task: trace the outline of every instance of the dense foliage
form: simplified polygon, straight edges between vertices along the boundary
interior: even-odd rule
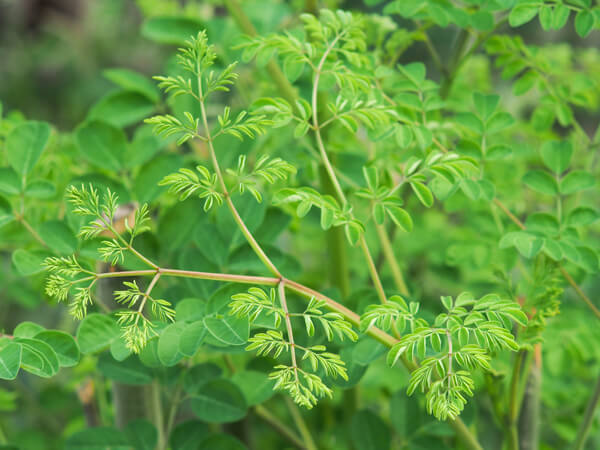
[[[355,449],[582,449],[600,446],[600,425],[595,414],[600,395],[599,309],[598,182],[600,51],[590,45],[600,27],[600,5],[589,0],[467,0],[366,0],[362,2],[197,1],[137,0],[142,29],[128,42],[107,38],[109,47],[153,48],[139,72],[121,56],[121,67],[102,67],[102,76],[114,86],[82,114],[60,113],[43,121],[44,109],[28,106],[43,99],[1,91],[0,116],[0,229],[2,333],[0,343],[0,448],[237,449],[249,448]],[[90,17],[109,24],[130,7],[114,0],[87,5]],[[90,89],[68,85],[57,108],[81,110],[77,89],[88,97]]]

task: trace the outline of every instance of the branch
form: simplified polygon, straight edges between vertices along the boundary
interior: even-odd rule
[[[205,129],[206,137],[208,143],[211,159],[226,201],[226,203],[237,225],[249,244],[260,259],[274,276],[281,277],[279,270],[275,266],[265,253],[247,227],[237,210],[231,199],[228,191],[218,162],[213,144],[213,138],[211,137],[202,91],[202,82],[199,74],[198,76],[199,96],[203,99],[200,102],[202,121]],[[200,70],[197,71],[200,75]]]
[[[344,33],[344,31],[336,36],[326,49],[321,58],[315,71],[315,76],[313,84],[312,94],[313,126],[317,144],[323,163],[339,199],[343,206],[347,205],[348,201],[342,189],[333,167],[326,152],[321,133],[318,118],[318,90],[319,82],[323,67],[328,56]],[[381,303],[386,303],[387,299],[378,273],[371,255],[364,235],[361,235],[359,243],[368,265],[371,277],[379,297]]]
[[[283,423],[274,415],[266,408],[261,405],[256,405],[254,409],[255,413],[262,419],[271,426],[277,431],[292,444],[297,448],[301,450],[307,450],[307,448],[299,437],[288,426]]]
[[[593,421],[596,409],[600,400],[600,378],[599,376],[595,389],[591,398],[590,399],[584,414],[583,420],[578,430],[576,438],[573,447],[574,450],[583,450]]]

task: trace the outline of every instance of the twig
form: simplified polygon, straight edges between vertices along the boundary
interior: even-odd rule
[[[277,431],[292,444],[296,447],[301,450],[308,450],[300,438],[286,425],[282,423],[279,419],[269,412],[266,408],[261,405],[257,405],[253,408],[256,415],[266,422]]]

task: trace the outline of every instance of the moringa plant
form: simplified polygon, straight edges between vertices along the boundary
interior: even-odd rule
[[[152,40],[182,45],[154,84],[138,73],[114,68],[105,75],[122,89],[101,100],[71,135],[65,136],[46,124],[11,116],[0,121],[0,146],[8,166],[0,169],[0,223],[15,235],[12,263],[18,275],[31,277],[49,299],[63,304],[79,323],[75,335],[25,320],[0,339],[0,379],[15,380],[24,371],[47,379],[81,362],[78,383],[99,389],[99,394],[79,395],[89,428],[80,427],[64,441],[67,448],[119,446],[126,448],[280,448],[282,439],[299,448],[335,448],[341,436],[328,437],[314,414],[349,423],[354,448],[535,448],[556,434],[581,449],[594,425],[597,391],[582,414],[571,415],[559,431],[541,432],[538,424],[557,415],[540,412],[540,404],[558,396],[540,397],[543,355],[557,367],[570,349],[561,350],[553,329],[596,340],[597,303],[579,284],[587,274],[592,283],[599,270],[595,203],[598,132],[591,137],[578,111],[597,112],[599,53],[592,48],[583,57],[571,50],[532,47],[518,35],[499,35],[501,27],[522,25],[537,16],[543,29],[562,29],[573,10],[575,31],[583,37],[600,24],[598,9],[587,2],[389,2],[376,14],[306,7],[288,29],[258,32],[235,0],[224,3],[243,33],[218,41],[215,26],[205,28],[189,17],[148,17],[141,32]],[[281,438],[251,438],[238,424],[248,420],[248,410],[279,432]],[[429,31],[451,25],[457,29],[455,42],[441,55]],[[587,380],[599,357],[593,350],[578,360]],[[74,166],[81,156],[93,170],[61,172],[63,160]],[[492,89],[492,63],[501,69],[505,85]],[[420,43],[430,56],[422,62],[408,50]],[[137,402],[148,402],[150,415],[127,410]],[[567,284],[584,303],[564,299]],[[107,405],[106,382],[112,383],[112,405]],[[234,424],[208,430],[205,424]],[[288,414],[298,430],[284,423]],[[264,405],[277,403],[275,415]]]

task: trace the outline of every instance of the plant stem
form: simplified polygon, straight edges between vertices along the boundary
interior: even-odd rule
[[[592,302],[589,298],[582,290],[573,279],[569,273],[561,266],[559,269],[562,275],[576,292],[579,296],[588,306],[592,311],[596,317],[600,319],[600,311]]]
[[[24,217],[20,216],[17,216],[17,219],[32,236],[36,241],[37,241],[43,246],[47,248],[48,246],[46,242],[43,239],[33,228],[27,221]]]
[[[522,378],[526,378],[526,385],[521,403],[521,411],[519,417],[519,445],[521,450],[537,450],[539,447],[540,412],[541,392],[542,368],[541,359],[541,344],[535,344],[534,358],[527,358],[528,361],[534,360],[533,364],[529,364],[530,370],[523,370],[522,374]]]
[[[202,82],[199,67],[198,69],[198,84],[199,96],[202,100],[200,102],[201,115],[212,162],[215,171],[225,198],[226,203],[238,227],[255,253],[272,274],[280,278],[281,274],[265,253],[247,227],[237,210],[229,195],[216,155],[208,123],[206,111],[204,103],[202,88]]]
[[[399,292],[403,295],[408,296],[409,292],[407,287],[401,270],[400,269],[399,265],[394,253],[391,241],[388,237],[387,232],[384,225],[376,224],[376,230],[381,244],[381,248],[384,254],[386,260],[390,265],[395,285]]]
[[[295,379],[297,383],[299,382],[298,373],[298,367],[296,357],[296,349],[294,341],[293,331],[291,323],[290,315],[287,304],[285,293],[285,283],[282,279],[278,285],[278,292],[281,305],[285,315],[285,323],[289,341],[292,366],[294,370]]]
[[[279,282],[279,278],[256,276],[218,273],[199,272],[174,269],[165,269],[161,268],[160,271],[163,275],[168,276],[190,278],[238,283],[243,284],[252,284],[272,286],[276,286]]]
[[[174,424],[178,409],[182,392],[182,386],[180,381],[177,386],[172,398],[166,425],[165,430],[165,436],[168,438],[170,435]],[[166,450],[168,441],[164,440],[164,447],[161,448],[159,447],[160,450]]]
[[[509,393],[509,403],[507,415],[507,432],[508,448],[511,450],[519,450],[519,445],[518,429],[517,425],[519,412],[518,391],[522,363],[525,356],[525,351],[520,351],[516,356],[512,375]]]
[[[301,450],[307,450],[307,448],[299,437],[288,426],[283,423],[266,408],[261,405],[256,405],[254,408],[255,413],[277,431],[292,444],[296,447]]]
[[[161,398],[160,385],[156,379],[150,386],[151,392],[151,407],[152,421],[158,433],[157,444],[157,449],[162,449],[166,447],[166,443],[164,430],[163,413]]]
[[[289,411],[295,423],[297,428],[300,433],[305,444],[307,450],[317,450],[318,448],[315,444],[309,429],[306,424],[298,408],[295,403],[291,400],[289,396],[285,396],[284,400]]]
[[[600,400],[600,377],[599,377],[595,387],[595,389],[589,401],[581,424],[578,430],[576,438],[572,448],[575,450],[583,450],[587,439],[588,434],[592,425],[597,406]]]
[[[455,432],[467,450],[483,450],[476,437],[469,429],[466,425],[460,418],[455,418],[457,419],[447,421]]]
[[[328,56],[344,33],[344,31],[335,37],[325,50],[315,70],[312,93],[312,117],[317,146],[319,150],[323,164],[328,174],[338,198],[344,207],[348,202],[334,170],[325,148],[322,137],[318,117],[318,90],[319,82],[323,67]],[[369,268],[371,278],[378,294],[381,303],[386,303],[387,299],[378,273],[369,250],[364,234],[359,238],[359,246],[361,247]]]
[[[345,238],[342,231],[337,228],[333,228],[327,231],[327,241],[330,253],[337,264],[331,265],[331,279],[335,286],[339,288],[341,293],[344,298],[349,294],[349,274],[345,249]],[[296,100],[298,95],[292,84],[288,81],[275,59],[270,59],[266,67],[271,78],[275,83],[280,93],[287,102],[297,111]],[[248,35],[252,37],[257,36],[257,32],[254,26],[242,9],[237,0],[225,0],[225,5],[231,15],[241,30]],[[317,0],[307,0],[305,6],[306,11],[313,14],[317,13]],[[321,182],[328,178],[322,176]],[[324,186],[325,191],[330,190]]]

